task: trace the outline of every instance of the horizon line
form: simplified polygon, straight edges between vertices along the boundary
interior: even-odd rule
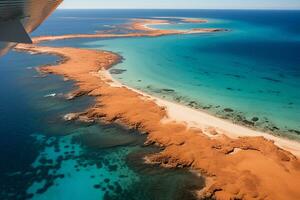
[[[58,8],[58,10],[267,10],[288,11],[300,11],[300,8]]]

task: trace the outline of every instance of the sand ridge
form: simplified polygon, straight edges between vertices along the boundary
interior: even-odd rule
[[[41,72],[58,74],[76,82],[77,90],[72,92],[71,98],[82,95],[90,95],[95,97],[95,105],[80,113],[75,113],[68,119],[73,120],[77,119],[90,122],[99,120],[109,123],[119,123],[148,134],[146,143],[160,146],[164,149],[158,154],[149,155],[146,159],[149,163],[156,163],[166,167],[185,167],[193,169],[205,176],[211,181],[203,191],[198,191],[199,198],[212,197],[218,199],[267,199],[274,200],[289,199],[293,200],[300,199],[300,163],[297,157],[291,153],[275,145],[273,141],[260,137],[246,137],[230,138],[218,132],[217,127],[211,127],[205,130],[200,127],[191,127],[187,124],[170,121],[165,121],[169,116],[167,108],[158,105],[155,101],[121,85],[112,85],[113,81],[103,72],[121,61],[121,57],[111,52],[63,47],[43,47],[35,45],[17,45],[16,50],[38,53],[54,54],[63,58],[61,62],[55,66],[40,67]],[[47,40],[66,39],[62,36],[49,37],[39,40],[38,38],[35,43]],[[148,30],[144,33],[160,36],[160,32],[156,33],[157,30]],[[147,27],[142,24],[135,24],[138,30]],[[207,130],[213,137],[207,135]],[[149,24],[148,20],[143,23]]]
[[[52,36],[42,36],[36,37],[32,39],[33,43],[37,44],[42,42],[58,40],[72,39],[81,38],[114,38],[137,37],[156,37],[168,35],[191,34],[211,33],[214,32],[227,31],[226,29],[216,28],[202,28],[187,30],[163,30],[155,29],[148,27],[148,25],[167,24],[172,23],[168,20],[152,19],[132,19],[130,23],[122,26],[129,30],[133,30],[135,32],[121,33],[111,33],[104,31],[98,31],[94,34],[71,34]]]

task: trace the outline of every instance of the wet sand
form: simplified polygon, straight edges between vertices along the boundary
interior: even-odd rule
[[[111,52],[71,48],[42,47],[35,45],[17,45],[16,50],[38,53],[53,54],[62,57],[62,61],[55,66],[47,66],[39,68],[42,73],[53,73],[75,81],[78,89],[70,93],[70,99],[83,95],[95,96],[95,105],[80,113],[69,114],[67,120],[78,120],[90,122],[95,121],[100,121],[108,123],[118,123],[128,127],[137,129],[142,133],[148,134],[146,144],[152,144],[162,147],[162,152],[147,156],[146,162],[158,164],[165,167],[184,167],[192,169],[206,177],[206,188],[202,191],[197,191],[198,197],[213,197],[220,199],[300,199],[300,163],[297,157],[300,147],[298,143],[279,138],[275,142],[280,145],[280,141],[285,141],[285,146],[279,147],[265,135],[251,135],[247,128],[227,124],[230,122],[220,121],[204,113],[173,103],[146,95],[115,82],[108,73],[107,69],[121,61],[121,57]],[[34,41],[38,42],[59,39],[75,38],[70,36],[56,36],[52,38],[48,36]],[[145,36],[161,36],[161,32],[157,30],[147,30],[143,33],[137,33]],[[136,22],[137,30],[145,28],[144,23],[149,24],[149,20],[142,23]],[[77,36],[84,38],[84,34]]]

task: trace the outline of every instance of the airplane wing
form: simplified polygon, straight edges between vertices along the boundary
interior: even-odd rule
[[[30,43],[32,42],[28,34],[35,30],[39,26],[57,7],[63,0],[0,0],[0,56],[4,54],[11,48],[18,43]]]

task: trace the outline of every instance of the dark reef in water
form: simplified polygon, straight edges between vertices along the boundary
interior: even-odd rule
[[[55,173],[61,166],[62,161],[68,158],[64,157],[60,157],[55,160],[47,159],[43,157],[39,161],[39,165],[35,167],[32,166],[19,172],[12,174],[5,174],[2,180],[6,182],[0,183],[1,191],[0,195],[1,199],[14,200],[19,200],[28,199],[32,198],[35,194],[29,193],[26,192],[29,187],[35,182],[42,183],[40,182],[45,181],[44,185],[36,191],[36,194],[40,194],[46,192],[49,187],[53,186],[56,179],[63,179],[66,175]],[[45,140],[45,143],[32,144],[39,146],[40,150],[50,146],[58,146],[58,140],[51,138],[49,140]],[[69,159],[73,157],[70,155]],[[54,173],[49,173],[52,171]]]
[[[96,180],[96,183],[91,188],[98,190],[105,191],[105,195],[104,199],[124,199],[123,196],[138,199],[144,198],[144,193],[148,199],[165,199],[165,195],[170,199],[193,199],[193,194],[191,191],[195,189],[200,189],[204,186],[204,182],[202,178],[194,175],[186,170],[175,170],[165,169],[155,166],[144,164],[143,157],[147,154],[158,152],[159,149],[143,145],[146,137],[133,130],[128,130],[116,125],[101,125],[101,130],[106,133],[99,136],[99,132],[86,133],[72,136],[71,134],[69,141],[60,136],[37,136],[43,139],[37,139],[35,144],[42,153],[34,165],[29,168],[14,174],[6,174],[4,179],[0,180],[0,194],[1,200],[22,200],[29,199],[37,195],[45,194],[50,187],[54,186],[58,180],[66,178],[69,175],[58,173],[64,162],[71,160],[76,161],[73,168],[78,172],[88,169],[93,166],[99,169],[103,168],[107,169],[110,173],[114,173],[118,170],[123,168],[124,166],[117,162],[106,157],[106,155],[118,149],[130,147],[137,150],[129,154],[126,162],[130,168],[134,170],[141,178],[126,189],[119,182],[113,181],[106,177],[99,179],[99,174],[92,175],[88,175],[90,179]],[[54,159],[49,158],[44,152],[46,148],[51,148],[58,156]],[[34,183],[40,183],[40,186],[32,193],[28,193],[28,190]],[[175,185],[176,190],[170,190],[169,185],[174,178],[178,179]],[[156,184],[161,183],[161,194],[156,193]],[[119,179],[126,179],[131,178],[126,174],[120,174]],[[84,150],[79,152],[76,149],[79,144]],[[122,155],[126,160],[126,154]],[[189,198],[182,198],[185,196]]]
[[[234,110],[230,108],[225,108],[224,111],[227,112],[234,112]]]
[[[232,120],[235,123],[251,128],[257,129],[266,132],[268,132],[276,136],[289,137],[289,138],[299,140],[298,136],[296,135],[300,135],[300,131],[297,130],[279,127],[273,123],[266,117],[259,118],[256,116],[246,117],[245,113],[240,112],[235,110],[231,108],[223,108],[219,105],[213,106],[215,105],[202,105],[199,101],[195,100],[191,100],[191,98],[184,96],[179,95],[175,90],[169,89],[165,89],[155,88],[154,86],[148,85],[147,87],[142,89],[154,95],[158,95],[163,98],[180,103],[195,109],[206,110],[215,114],[220,118]],[[274,94],[278,94],[278,91],[269,90],[265,92]],[[235,90],[241,91],[240,89],[227,88],[228,91]],[[293,105],[292,101],[287,105]],[[265,91],[260,91],[263,92]]]
[[[256,122],[260,119],[257,117],[253,117],[252,120],[254,122]]]
[[[262,79],[273,82],[278,83],[282,82],[280,80],[268,77],[262,77]]]
[[[238,88],[239,89],[237,89],[230,87],[225,88],[230,91],[242,91],[242,90]]]
[[[162,168],[156,165],[150,165],[152,166],[139,161],[147,155],[158,152],[160,150],[155,147],[149,147],[141,150],[132,152],[127,158],[127,164],[135,171],[139,173],[144,181],[135,183],[133,189],[125,190],[118,190],[118,195],[107,195],[107,199],[117,200],[130,199],[153,199],[162,200],[166,199],[179,200],[197,200],[196,196],[190,191],[195,191],[200,189],[204,187],[205,183],[204,179],[198,176],[183,169],[168,169]]]
[[[162,92],[166,92],[170,93],[175,92],[175,90],[171,89],[162,89]]]
[[[147,90],[153,93],[164,94],[174,94],[177,92],[173,89],[165,88],[159,89],[154,87],[150,85],[149,85],[145,88],[147,88]]]
[[[241,75],[235,74],[224,74],[224,75],[232,77],[239,79],[246,78],[246,77]]]
[[[293,133],[297,133],[295,134],[300,135],[300,131],[291,129],[289,131]]]
[[[118,69],[112,68],[114,69],[110,69],[110,73],[113,74],[122,74],[128,70],[122,69]]]

